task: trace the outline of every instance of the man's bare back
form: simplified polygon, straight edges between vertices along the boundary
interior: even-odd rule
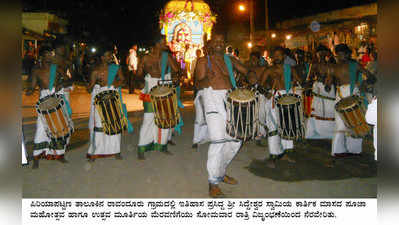
[[[160,57],[155,57],[154,55],[148,54],[150,55],[145,55],[143,58],[143,67],[142,69],[147,73],[151,75],[151,77],[158,78],[162,77],[161,76],[161,61]]]

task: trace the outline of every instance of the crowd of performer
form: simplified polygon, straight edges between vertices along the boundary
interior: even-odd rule
[[[368,123],[375,125],[374,132],[374,144],[376,149],[376,93],[375,89],[376,77],[376,64],[363,65],[351,58],[352,51],[344,44],[337,45],[334,50],[335,58],[328,47],[321,45],[315,51],[315,57],[309,57],[308,53],[298,49],[292,54],[282,47],[275,47],[270,53],[270,57],[264,57],[258,52],[252,52],[247,62],[243,63],[239,60],[237,52],[230,46],[226,52],[225,38],[222,34],[214,33],[211,40],[205,42],[203,49],[198,49],[192,69],[195,96],[194,100],[195,112],[193,148],[205,143],[209,143],[207,164],[209,191],[211,197],[224,197],[218,183],[237,184],[237,180],[226,174],[226,169],[245,141],[226,131],[232,113],[226,106],[227,97],[231,90],[242,88],[253,90],[257,93],[258,108],[256,117],[259,121],[255,139],[259,141],[263,138],[267,138],[269,155],[264,162],[271,168],[277,168],[280,159],[295,164],[295,158],[291,154],[295,148],[296,138],[288,138],[281,133],[281,121],[284,116],[279,110],[277,99],[289,95],[298,97],[304,118],[302,127],[299,122],[294,129],[302,128],[304,132],[298,131],[293,132],[302,139],[332,139],[331,159],[362,154],[362,141],[364,136],[354,136],[347,124],[336,110],[336,105],[341,99],[357,94],[365,106],[370,105],[365,117]],[[90,133],[90,143],[86,158],[92,162],[99,157],[114,157],[121,160],[121,139],[122,129],[133,133],[133,128],[127,117],[127,112],[120,89],[128,81],[133,84],[138,76],[144,78],[145,86],[140,94],[140,100],[143,101],[144,113],[140,130],[134,133],[139,135],[137,158],[145,161],[145,152],[154,150],[170,155],[167,146],[172,143],[172,132],[180,133],[183,121],[180,115],[173,126],[159,126],[160,123],[151,90],[160,85],[164,81],[171,80],[172,86],[177,97],[169,102],[174,115],[179,115],[179,109],[184,107],[180,101],[180,84],[184,73],[170,51],[164,37],[160,36],[154,44],[150,53],[138,60],[136,55],[128,57],[129,73],[124,75],[119,65],[115,61],[112,48],[102,52],[100,61],[91,72],[87,89],[91,96],[89,127]],[[71,114],[69,93],[72,89],[71,78],[68,72],[68,62],[65,57],[65,47],[60,44],[40,48],[41,64],[32,69],[32,84],[26,94],[31,95],[38,84],[40,92],[38,107],[44,112],[37,120],[33,151],[33,168],[38,168],[40,158],[55,159],[63,163],[68,163],[64,156],[74,129]],[[61,108],[66,111],[52,118],[52,113],[60,108],[56,104],[54,109],[46,110],[39,104],[55,94],[59,96]],[[58,136],[50,133],[60,128],[45,123],[54,120],[59,120],[67,126],[67,131]],[[103,121],[112,118],[117,121],[110,126]],[[375,61],[378,55],[372,51],[371,58]],[[333,160],[328,160],[327,166],[334,166]],[[103,102],[113,100],[108,106]],[[133,45],[134,54],[138,47]]]

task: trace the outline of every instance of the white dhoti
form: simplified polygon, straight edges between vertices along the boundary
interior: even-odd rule
[[[265,106],[267,102],[267,99],[262,93],[259,97],[259,112],[258,116],[259,122],[258,137],[266,137],[267,135],[266,115],[266,108]]]
[[[22,134],[22,141],[21,139],[22,145],[22,165],[24,165],[28,164],[28,159],[27,161],[28,156],[26,150],[25,145],[23,131]]]
[[[92,92],[91,97],[90,116],[89,120],[90,140],[90,144],[87,155],[87,158],[98,158],[116,156],[114,155],[120,153],[121,143],[121,134],[112,135],[108,135],[103,132],[103,127],[101,118],[94,104],[95,96],[101,92],[109,90],[118,90],[112,86],[110,87],[104,86],[106,87],[100,87],[99,85],[95,85]]]
[[[335,89],[333,85],[328,93],[325,90],[325,85],[321,82],[316,81],[313,85],[312,92],[313,92],[312,111],[311,117],[307,119],[306,124],[306,132],[305,139],[332,139],[334,135],[335,127]]]
[[[374,125],[373,132],[373,143],[375,151],[374,156],[376,161],[377,159],[377,128],[378,113],[378,109],[377,99],[373,99],[369,105],[365,116],[366,118],[366,122],[372,125]]]
[[[269,153],[271,158],[275,158],[281,156],[287,150],[293,149],[294,147],[293,141],[280,138],[278,131],[279,126],[278,117],[277,112],[278,114],[278,109],[274,102],[275,98],[273,97],[269,99],[268,98],[264,107],[266,108],[266,124],[269,132],[268,135],[268,141]],[[278,90],[275,95],[281,95],[286,94],[286,90]]]
[[[222,181],[225,175],[227,166],[228,166],[240,148],[242,143],[241,140],[234,139],[226,133],[226,129],[227,111],[226,113],[225,105],[227,90],[215,90],[211,87],[204,89],[203,95],[206,122],[208,125],[208,130],[210,142],[208,153],[207,169],[208,171],[208,181],[212,184],[217,184]]]
[[[203,90],[199,90],[194,100],[195,112],[194,133],[193,140],[193,144],[201,144],[205,143],[209,141],[208,134],[208,128],[205,117],[203,96],[202,96],[204,91]]]
[[[53,141],[48,136],[46,132],[46,125],[44,121],[38,115],[36,126],[36,130],[34,140],[33,155],[35,159],[45,158],[49,160],[60,159],[64,157],[66,146],[69,141],[70,137],[67,137],[66,140]],[[54,87],[51,92],[49,89],[43,89],[40,93],[40,99],[55,93]],[[62,89],[56,93],[61,95],[65,94]]]
[[[335,112],[335,117],[336,127],[332,143],[332,150],[331,155],[333,156],[336,154],[347,153],[360,154],[362,151],[362,144],[363,138],[354,138],[348,135],[350,130],[345,124],[336,110]],[[343,97],[347,97],[351,95],[350,90],[350,85],[343,85],[338,87],[342,96]],[[336,103],[341,99],[337,90]],[[353,93],[355,94],[359,91],[355,88]]]
[[[167,147],[168,140],[171,140],[172,134],[171,129],[162,129],[157,127],[154,120],[154,114],[151,102],[147,102],[143,101],[144,109],[144,116],[142,125],[140,129],[139,137],[138,150],[140,152],[144,152],[153,150],[166,151]],[[145,77],[145,86],[141,93],[148,95],[152,87],[156,86],[160,78],[153,78],[148,73]],[[170,74],[165,74],[165,79],[170,79]]]

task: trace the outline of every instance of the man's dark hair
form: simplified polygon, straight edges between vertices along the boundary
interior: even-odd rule
[[[305,56],[305,52],[304,51],[300,49],[297,49],[293,52],[296,54],[300,55]]]
[[[234,48],[234,52],[235,56],[239,57],[237,56],[239,56],[239,51],[237,47],[235,50]]]
[[[48,45],[44,45],[40,48],[39,52],[39,56],[43,56],[46,52],[50,52],[54,50],[53,48]]]
[[[228,54],[229,53],[233,53],[233,49],[232,46],[228,46],[227,49]]]
[[[329,49],[324,45],[320,45],[316,48],[316,52],[325,51],[329,51]]]
[[[257,58],[260,58],[261,57],[260,52],[256,51],[250,53],[250,57],[254,57],[253,56]]]
[[[336,53],[341,52],[345,53],[346,54],[351,54],[352,52],[349,47],[345,44],[340,44],[335,46],[335,51]]]
[[[275,52],[280,51],[284,54],[285,54],[285,48],[281,47],[282,46],[279,46],[275,47],[272,51],[272,55],[276,54],[275,53]]]

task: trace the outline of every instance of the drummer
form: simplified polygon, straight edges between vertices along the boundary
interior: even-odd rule
[[[227,91],[232,88],[235,84],[233,69],[237,70],[241,73],[251,75],[250,80],[251,84],[256,84],[256,77],[254,73],[249,70],[233,57],[225,55],[225,40],[223,34],[212,34],[213,38],[210,43],[212,50],[207,57],[201,57],[197,64],[196,76],[196,82],[206,83],[202,96],[203,97],[206,121],[207,122],[210,141],[207,164],[209,188],[209,193],[210,197],[223,197],[224,195],[218,185],[221,182],[232,184],[237,184],[237,180],[226,175],[226,169],[234,157],[237,153],[241,146],[241,141],[233,138],[226,133],[226,122],[227,118],[225,104]]]
[[[361,94],[359,90],[360,81],[362,83],[361,73],[366,75],[368,82],[374,83],[376,79],[374,75],[368,71],[362,68],[362,66],[355,61],[351,59],[351,54],[352,52],[346,44],[340,44],[335,47],[335,53],[336,53],[338,62],[333,68],[327,79],[327,85],[330,85],[335,78],[337,85],[336,103],[343,98],[353,95],[357,95]],[[349,128],[345,124],[336,111],[335,114],[336,129],[332,143],[332,150],[331,155],[334,157],[345,157],[362,154],[362,138],[354,138],[348,135]],[[330,163],[329,166],[333,166]]]
[[[147,151],[156,150],[169,155],[173,155],[167,148],[168,141],[171,137],[171,129],[164,129],[158,128],[154,121],[154,113],[149,93],[152,88],[157,85],[158,81],[162,79],[162,65],[166,65],[167,68],[163,75],[165,80],[169,80],[174,78],[179,80],[178,74],[181,74],[180,68],[178,64],[171,54],[167,53],[169,49],[167,45],[165,37],[161,36],[158,40],[150,53],[150,54],[144,56],[140,61],[138,67],[137,76],[140,77],[145,75],[145,86],[139,98],[143,101],[144,109],[144,116],[142,125],[140,129],[138,148],[138,160],[145,160],[144,153]],[[165,55],[166,53],[168,57],[161,57]]]
[[[306,120],[306,132],[305,139],[332,139],[334,134],[335,126],[334,117],[335,119],[335,95],[336,97],[334,82],[326,86],[326,78],[333,65],[326,60],[330,50],[322,44],[316,48],[317,62],[311,65],[310,72],[305,85],[308,88],[312,87],[312,94],[313,96],[311,117]]]
[[[96,66],[93,69],[90,76],[90,83],[87,89],[91,95],[90,116],[89,120],[90,140],[90,145],[88,150],[87,157],[92,163],[96,158],[113,157],[118,160],[123,159],[120,152],[121,146],[121,134],[108,135],[104,132],[101,118],[94,104],[95,96],[99,93],[108,90],[116,90],[119,86],[123,85],[124,77],[119,66],[120,65],[113,64],[112,50],[110,49],[105,51],[101,57],[101,62]]]
[[[287,64],[284,64],[284,49],[281,47],[276,47],[274,50],[272,55],[273,65],[265,70],[262,76],[260,83],[263,87],[270,86],[272,93],[268,98],[264,106],[266,111],[266,123],[268,130],[268,144],[270,157],[266,162],[268,167],[272,168],[276,168],[276,162],[278,159],[282,160],[286,160],[291,163],[295,163],[295,160],[285,153],[293,151],[294,145],[292,140],[286,140],[279,137],[278,129],[277,107],[274,102],[274,97],[277,95],[281,95],[292,92],[292,85],[300,80],[295,74],[291,73],[291,66]]]
[[[56,73],[57,65],[52,63],[54,59],[53,49],[48,46],[43,46],[40,50],[41,64],[33,69],[32,74],[32,81],[31,86],[25,95],[31,95],[37,85],[39,85],[40,93],[40,99],[55,93],[63,95],[64,93],[62,89],[65,80],[67,80],[62,74]],[[52,141],[46,132],[44,122],[38,117],[36,124],[36,131],[34,139],[33,155],[34,157],[32,169],[36,169],[39,168],[39,161],[42,157],[48,160],[57,160],[63,163],[69,162],[64,157],[66,146],[66,142],[62,140],[58,141]],[[66,103],[68,108],[69,103]]]

